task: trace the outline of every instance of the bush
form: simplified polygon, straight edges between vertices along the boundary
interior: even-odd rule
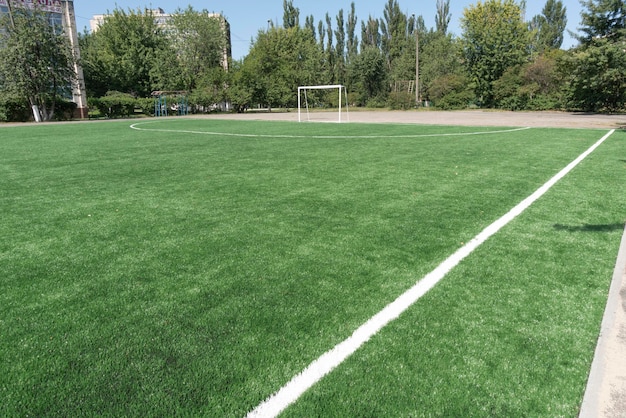
[[[390,109],[395,110],[405,110],[410,109],[415,107],[416,103],[415,99],[415,95],[407,92],[393,92],[389,94],[387,101],[387,105]]]
[[[77,104],[73,102],[65,100],[57,101],[55,105],[54,120],[58,121],[69,120],[73,120],[75,112],[77,108]]]
[[[468,90],[457,92],[455,91],[451,92],[442,97],[436,102],[433,104],[438,108],[445,110],[453,110],[464,109],[468,108],[471,104],[475,97],[473,92]]]
[[[194,113],[208,113],[220,108],[218,104],[224,102],[224,98],[222,97],[221,92],[219,92],[209,88],[205,88],[201,89],[196,89],[189,94],[188,99],[189,106],[193,109]]]
[[[387,103],[386,102],[386,98],[382,95],[378,95],[378,96],[371,98],[367,100],[365,106],[368,108],[385,108]]]
[[[153,116],[155,112],[155,98],[135,98],[135,113],[138,109],[141,114],[149,116]]]
[[[131,117],[135,112],[136,100],[132,95],[118,92],[108,92],[106,96],[99,98],[93,98],[89,99],[89,106],[98,109],[101,114],[108,118]]]
[[[558,98],[554,96],[550,95],[538,95],[528,102],[527,107],[528,110],[540,111],[545,110],[557,110],[563,108],[562,104]]]
[[[473,90],[466,77],[459,75],[452,74],[440,77],[432,81],[429,86],[427,93],[429,98],[437,108],[445,110],[463,109],[468,107],[475,98]]]
[[[0,94],[0,122],[27,122],[30,118],[31,112],[27,101],[17,98],[14,96]]]

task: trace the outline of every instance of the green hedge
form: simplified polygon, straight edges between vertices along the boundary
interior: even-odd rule
[[[97,109],[100,113],[102,115],[108,118],[119,118],[132,116],[135,112],[135,99],[132,95],[116,92],[109,92],[106,96],[99,98],[92,98],[88,99],[89,107]]]
[[[98,111],[100,115],[110,119],[131,117],[137,114],[150,115],[154,115],[155,100],[152,98],[136,98],[129,94],[117,92],[108,92],[107,95],[99,98],[89,98],[88,102],[90,109]]]

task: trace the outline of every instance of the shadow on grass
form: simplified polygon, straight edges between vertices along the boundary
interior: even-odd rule
[[[623,223],[615,223],[613,224],[591,224],[575,225],[571,225],[555,224],[554,227],[557,230],[572,232],[610,232],[618,230],[623,230],[625,226]]]

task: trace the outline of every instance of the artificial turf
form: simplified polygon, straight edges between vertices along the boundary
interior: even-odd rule
[[[453,251],[540,186],[605,133],[597,130],[542,129],[471,135],[465,133],[499,130],[484,128],[354,124],[332,125],[177,119],[139,125],[148,131],[131,130],[127,122],[12,127],[0,129],[0,273],[0,415],[152,415],[242,416],[437,265]],[[621,186],[626,178],[623,150],[624,132],[617,132],[579,167],[523,215],[467,259],[424,298],[285,412],[289,416],[569,415],[577,411],[591,358],[624,219]]]

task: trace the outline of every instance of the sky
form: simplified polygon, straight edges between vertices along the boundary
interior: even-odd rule
[[[179,8],[184,9],[191,5],[197,11],[206,10],[224,15],[231,25],[232,53],[234,59],[241,59],[248,54],[251,43],[260,29],[267,29],[269,19],[278,25],[282,25],[283,9],[283,0],[168,0],[74,0],[74,4],[78,30],[89,29],[89,20],[96,14],[105,14],[117,8],[134,10],[148,8],[155,9],[160,7],[167,13],[171,13]],[[331,16],[334,30],[336,25],[335,18],[340,9],[344,9],[344,18],[347,18],[353,0],[293,0],[294,6],[300,9],[300,24],[304,25],[305,16],[313,15],[316,23],[325,19],[326,12]],[[399,0],[400,9],[408,16],[414,14],[423,16],[427,28],[435,27],[436,0]],[[562,0],[567,12],[568,23],[562,48],[567,49],[576,45],[577,41],[568,34],[567,30],[577,33],[580,22],[581,5],[578,0]],[[375,18],[384,18],[383,12],[388,0],[354,0],[358,22],[357,35],[360,35],[360,22],[371,16]],[[470,5],[475,4],[479,0],[450,0],[451,18],[448,31],[458,36],[461,36],[460,21],[464,9]],[[530,20],[535,15],[540,14],[545,4],[545,0],[527,0],[526,20]]]

